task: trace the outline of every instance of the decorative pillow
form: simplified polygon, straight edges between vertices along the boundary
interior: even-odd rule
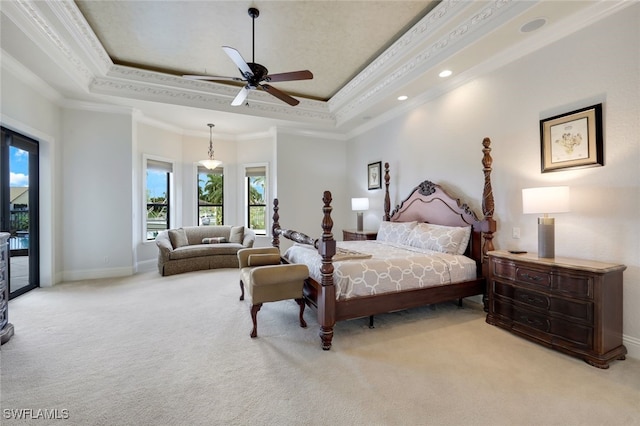
[[[275,265],[280,264],[280,254],[274,253],[276,254],[252,254],[248,256],[248,266],[252,267],[256,266]]]
[[[470,237],[471,227],[457,227],[438,225],[426,223],[422,223],[414,227],[408,239],[408,245],[424,249],[428,249],[449,254],[464,254]]]
[[[417,225],[417,221],[409,222],[395,222],[383,221],[380,225],[376,239],[379,241],[401,244],[408,244],[407,242],[408,238],[412,231]]]
[[[168,231],[170,240],[172,245],[174,249],[177,248],[188,245],[188,240],[185,232],[183,228],[177,229],[171,229]]]
[[[228,240],[224,237],[212,237],[210,238],[203,238],[202,240],[202,244],[213,244],[226,243],[227,241]]]
[[[232,243],[242,244],[244,235],[244,226],[235,226],[231,228],[230,233],[229,242]]]

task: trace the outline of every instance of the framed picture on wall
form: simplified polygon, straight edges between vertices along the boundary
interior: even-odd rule
[[[382,188],[381,187],[381,162],[376,162],[368,164],[368,190],[378,189]]]
[[[592,106],[541,120],[540,124],[541,146],[541,168],[543,173],[548,172],[576,168],[603,166],[603,140],[602,117],[602,103]]]

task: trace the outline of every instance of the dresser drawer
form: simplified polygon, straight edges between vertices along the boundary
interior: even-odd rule
[[[521,288],[497,281],[492,281],[492,291],[495,295],[507,298],[513,301],[516,305],[520,305],[526,308],[539,310],[546,314],[552,315],[570,320],[583,322],[584,324],[591,325],[593,321],[593,303],[588,301],[569,299]]]
[[[512,330],[525,334],[546,342],[566,345],[583,348],[590,348],[593,344],[593,328],[586,325],[579,324],[562,319],[553,317],[524,308],[509,302],[498,300],[493,300],[493,306],[494,312],[503,317],[512,321]]]
[[[555,291],[566,294],[566,295],[576,297],[592,299],[593,297],[593,276],[587,276],[563,274],[554,274],[552,280],[552,287]]]
[[[536,288],[551,288],[551,277],[548,271],[540,270],[521,266],[511,262],[494,259],[493,262],[493,272],[494,276],[504,278],[510,281],[516,281],[522,284]]]
[[[551,275],[546,271],[540,271],[533,269],[524,267],[516,266],[515,269],[516,281],[526,285],[537,287],[547,288],[547,289],[551,287]]]

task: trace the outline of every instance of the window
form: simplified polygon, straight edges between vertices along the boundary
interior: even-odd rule
[[[160,231],[170,229],[171,219],[171,188],[173,180],[173,167],[172,163],[146,158],[146,171],[145,190],[146,194],[145,217],[145,237],[147,241],[154,240]]]
[[[266,166],[258,166],[254,167],[245,167],[245,176],[247,192],[247,226],[252,229],[259,235],[266,235],[267,211],[266,201],[267,195]]]
[[[213,170],[198,166],[198,223],[203,226],[214,225],[223,225],[223,203],[224,199],[223,188],[223,168],[219,167]]]

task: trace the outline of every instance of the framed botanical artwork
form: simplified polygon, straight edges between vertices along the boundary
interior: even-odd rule
[[[382,188],[381,187],[381,162],[376,162],[368,164],[368,190],[378,189]]]
[[[603,153],[602,104],[592,106],[541,120],[540,121],[541,153],[541,168],[543,173],[567,169],[600,166],[604,166]]]

